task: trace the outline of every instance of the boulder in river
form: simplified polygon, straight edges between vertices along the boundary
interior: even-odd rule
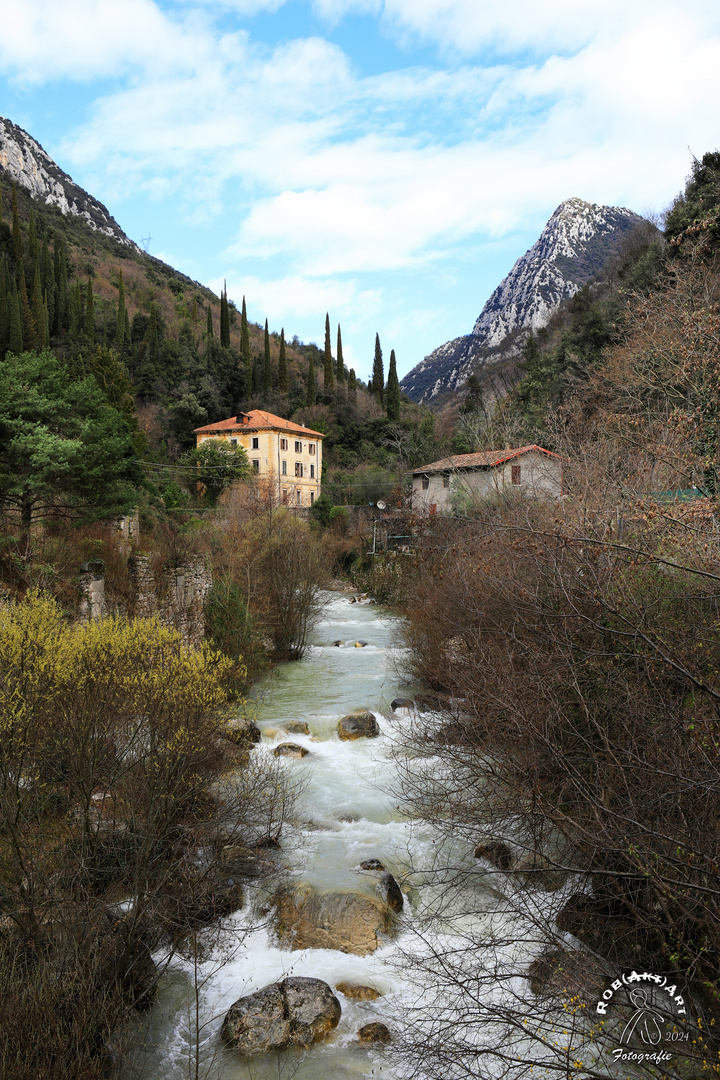
[[[378,885],[378,889],[384,901],[392,912],[398,914],[402,911],[404,902],[402,893],[396,879],[388,871],[382,874]]]
[[[336,985],[335,989],[351,1000],[359,1000],[364,1001],[371,1000],[375,1000],[382,996],[380,992],[374,988],[364,985],[341,982]]]
[[[333,641],[332,645],[334,646],[332,647],[341,647],[344,645],[344,641],[339,639],[334,641]]]
[[[386,868],[380,860],[376,858],[371,859],[360,862],[359,869],[366,871],[386,872]]]
[[[376,737],[380,734],[380,729],[373,713],[368,710],[360,710],[342,718],[338,724],[338,734],[340,739],[345,741]]]
[[[409,698],[405,698],[397,697],[391,703],[391,707],[394,712],[400,709],[413,709],[415,704],[413,700]]]
[[[285,724],[284,727],[285,731],[289,734],[304,735],[309,736],[311,733],[309,726],[305,721],[296,721]]]
[[[286,757],[301,758],[306,756],[310,753],[308,749],[297,744],[291,743],[281,743],[272,751],[276,757]]]
[[[354,642],[354,647],[357,648],[363,648],[367,646],[368,645],[367,641],[361,639]]]
[[[341,1014],[341,1006],[329,985],[317,978],[291,977],[270,985],[255,993],[241,998],[232,1005],[222,1025],[222,1036],[225,1042],[246,1056],[253,1056],[271,1050],[285,1049],[294,1046],[305,1048],[326,1037],[338,1024]]]
[[[306,884],[279,887],[271,900],[275,911],[275,927],[280,945],[292,949],[318,948],[333,949],[360,956],[373,952],[381,943],[382,936],[391,933],[394,928],[394,914],[386,903],[353,893],[321,893]]]
[[[261,742],[262,735],[258,726],[252,721],[246,718],[242,718],[233,720],[225,725],[222,731],[223,737],[237,745],[244,746],[248,746]]]
[[[501,841],[493,840],[485,844],[476,847],[474,854],[475,858],[480,859],[484,859],[503,872],[508,872],[513,866],[514,859],[513,854],[509,846]]]
[[[358,1030],[356,1038],[358,1042],[364,1045],[369,1045],[387,1043],[391,1041],[391,1035],[389,1030],[386,1025],[380,1022],[372,1022],[365,1025]]]

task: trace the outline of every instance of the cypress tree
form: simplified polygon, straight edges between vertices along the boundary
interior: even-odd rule
[[[54,242],[54,262],[55,294],[56,298],[54,331],[59,334],[63,329],[69,328],[69,304],[66,250],[63,239],[56,234]]]
[[[55,319],[56,292],[55,285],[55,277],[53,263],[51,259],[48,246],[47,235],[44,235],[43,239],[42,256],[42,288],[44,296],[44,301],[48,316],[48,346],[49,344],[49,335],[54,325]]]
[[[241,326],[240,353],[245,372],[246,395],[250,397],[253,377],[253,367],[250,349],[249,329],[248,324],[245,295],[243,298],[241,316]]]
[[[2,181],[0,177],[0,226],[3,221],[3,213],[2,192]]]
[[[384,392],[385,388],[382,352],[380,344],[379,336],[376,332],[374,363],[372,376],[369,388],[372,393],[376,394],[381,404],[384,402]]]
[[[348,376],[347,385],[348,400],[351,405],[355,406],[357,403],[357,383],[354,369],[350,368]]]
[[[116,317],[115,339],[117,349],[121,354],[124,344],[126,319],[125,296],[122,268],[120,268],[119,275],[119,284],[118,301]]]
[[[316,400],[315,374],[313,356],[310,356],[307,380],[307,393],[306,402],[307,406],[315,406]]]
[[[32,309],[27,292],[24,270],[21,270],[20,280],[19,301],[22,324],[22,334],[25,350],[29,351],[37,349],[37,328],[33,316]]]
[[[4,265],[0,264],[0,357],[4,356],[7,345],[9,330],[9,315],[10,297],[7,284],[7,276]]]
[[[88,278],[86,293],[85,314],[84,312],[83,329],[90,343],[94,345],[96,329],[95,326],[94,301],[91,278]]]
[[[286,349],[284,334],[284,327],[281,330],[279,355],[278,364],[278,390],[280,394],[287,394],[288,389],[287,372]]]
[[[207,312],[207,339],[211,341],[214,337],[214,333],[212,314],[212,310],[210,305],[208,305]]]
[[[35,268],[39,262],[39,248],[37,232],[35,221],[33,208],[31,207],[30,211],[29,234],[29,256],[32,268],[34,273]]]
[[[12,246],[13,256],[16,272],[18,275],[23,261],[23,243],[18,214],[16,185],[13,181],[12,194]]]
[[[345,375],[342,348],[341,329],[338,323],[337,340],[337,352],[336,363],[337,381],[338,385],[345,382]]]
[[[331,349],[329,314],[326,313],[325,332],[324,363],[324,388],[326,393],[331,393],[334,389],[334,371],[332,354]]]
[[[10,304],[8,351],[19,356],[24,350],[22,330],[22,322],[20,310],[20,302],[17,288],[13,280],[13,289]]]
[[[45,339],[45,310],[42,298],[40,284],[40,275],[38,267],[36,266],[33,279],[31,306],[32,315],[36,330],[37,347],[40,352],[48,343]]]
[[[263,393],[268,394],[272,389],[272,375],[269,331],[267,318],[266,317],[264,332],[264,356],[263,379]]]
[[[397,374],[395,352],[391,350],[387,383],[385,395],[386,412],[389,420],[396,421],[400,419],[400,389]]]
[[[220,342],[222,347],[228,348],[230,345],[230,325],[229,310],[227,296],[227,286],[225,280],[223,289],[221,293],[220,322]]]

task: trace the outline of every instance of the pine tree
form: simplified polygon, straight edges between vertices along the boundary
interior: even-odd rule
[[[264,338],[264,356],[263,379],[263,391],[266,395],[270,393],[272,389],[272,373],[269,330],[267,317],[265,321]]]
[[[342,348],[341,329],[338,323],[337,340],[337,352],[336,363],[337,381],[338,385],[345,382],[345,374]]]
[[[207,312],[207,324],[206,328],[207,332],[207,336],[208,342],[214,338],[214,334],[212,314],[212,310],[210,305],[208,305]]]
[[[325,393],[332,393],[334,389],[334,368],[331,348],[329,314],[326,313],[325,332],[324,361],[324,387]]]
[[[222,347],[227,348],[230,346],[230,326],[229,309],[227,295],[227,286],[225,280],[223,289],[221,293],[220,322],[220,342]]]
[[[351,405],[355,406],[357,403],[357,384],[355,372],[353,368],[351,368],[348,375],[347,386],[348,400]]]
[[[245,296],[243,296],[241,315],[241,323],[240,354],[245,373],[246,396],[250,397],[252,392],[253,370],[253,365],[250,350],[250,346],[249,331]]]
[[[316,397],[315,374],[313,358],[312,355],[310,356],[307,380],[307,393],[306,402],[307,406],[314,406],[316,402]]]
[[[125,328],[126,318],[124,281],[123,280],[122,267],[119,272],[118,300],[116,318],[115,339],[117,351],[122,353],[125,337]]]
[[[381,404],[384,402],[384,392],[385,388],[382,352],[380,344],[379,336],[376,332],[375,351],[372,376],[369,388],[371,392],[377,396]]]
[[[12,193],[12,249],[15,268],[18,275],[23,261],[23,244],[18,213],[16,184],[13,182]]]
[[[94,302],[92,283],[91,278],[88,278],[86,293],[86,299],[83,323],[83,330],[90,343],[94,346],[96,331],[95,325]]]
[[[281,330],[279,355],[278,364],[278,390],[281,395],[287,394],[288,388],[287,372],[286,349],[284,334],[284,327]]]
[[[8,351],[13,354],[20,355],[24,351],[24,347],[22,331],[22,320],[21,316],[19,295],[14,280],[13,283],[13,289],[10,304]]]
[[[397,374],[395,352],[391,350],[386,391],[385,396],[386,413],[389,420],[396,421],[400,419],[400,389]]]

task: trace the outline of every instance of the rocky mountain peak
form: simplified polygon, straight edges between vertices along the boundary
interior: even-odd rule
[[[470,334],[459,337],[433,351],[402,380],[401,387],[412,400],[430,402],[445,391],[458,389],[476,369],[498,367],[518,354],[528,329],[536,330],[547,324],[552,313],[584,285],[598,276],[608,259],[616,254],[624,234],[643,220],[628,209],[598,205],[573,197],[562,202],[549,218],[538,240],[516,263],[485,304]]]
[[[76,184],[69,175],[59,168],[38,142],[25,131],[7,119],[0,116],[0,174],[24,187],[34,199],[40,199],[48,205],[56,206],[62,213],[82,217],[91,228],[113,238],[123,245],[139,250],[134,242],[130,240],[104,206]]]

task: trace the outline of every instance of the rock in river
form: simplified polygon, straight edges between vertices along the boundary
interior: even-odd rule
[[[382,996],[380,992],[372,987],[344,982],[336,984],[335,989],[351,1000],[359,1000],[363,1001],[370,1000],[375,1000]]]
[[[283,756],[288,757],[301,758],[309,754],[309,750],[297,744],[291,743],[283,743],[276,746],[273,752],[275,756],[279,757]]]
[[[368,710],[361,710],[343,717],[338,724],[338,734],[340,739],[345,741],[358,739],[375,737],[380,734],[380,728],[372,712]]]
[[[275,891],[272,901],[275,911],[276,932],[280,944],[291,949],[318,948],[331,949],[362,956],[373,952],[381,943],[382,935],[391,933],[395,925],[394,914],[386,903],[353,893],[321,893],[305,883],[292,886],[284,886]]]
[[[288,734],[305,735],[309,736],[311,733],[309,726],[305,721],[296,721],[295,722],[291,722],[284,725],[284,729]]]
[[[272,984],[255,993],[241,998],[232,1005],[223,1022],[222,1035],[225,1042],[247,1056],[254,1056],[263,1052],[297,1046],[305,1048],[326,1037],[338,1024],[341,1014],[341,1005],[329,986],[318,978],[290,977],[278,983]]]
[[[371,1022],[360,1028],[357,1033],[357,1041],[364,1045],[369,1045],[383,1043],[387,1043],[391,1041],[391,1035],[389,1030],[385,1024],[378,1022]]]

